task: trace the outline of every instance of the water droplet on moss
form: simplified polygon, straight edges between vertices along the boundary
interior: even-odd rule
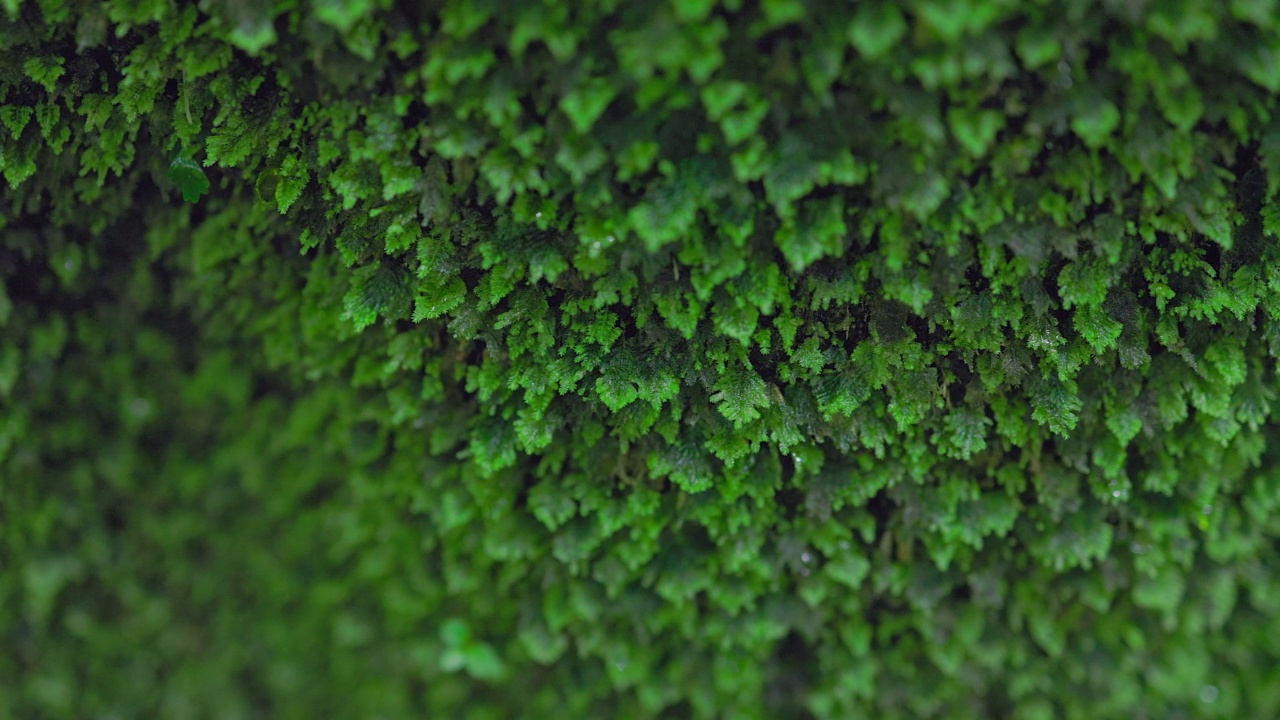
[[[144,418],[151,413],[151,403],[147,399],[138,397],[132,400],[129,405],[129,412],[136,418]]]

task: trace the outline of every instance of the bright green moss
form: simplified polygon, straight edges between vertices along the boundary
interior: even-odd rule
[[[0,718],[503,717],[1265,718],[1280,715],[1280,423],[1272,421],[1280,340],[1280,103],[1280,31],[1271,2],[683,2],[529,2],[4,0],[0,7],[0,636]]]

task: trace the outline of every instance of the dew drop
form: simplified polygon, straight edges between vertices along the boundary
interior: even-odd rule
[[[810,569],[806,567],[801,569],[800,574],[805,577],[807,577],[811,575],[811,573]]]
[[[536,212],[535,215],[536,218],[540,218],[542,217],[542,213],[540,212]]]
[[[807,564],[811,562],[812,558],[811,554],[805,551],[801,556],[802,563]]]
[[[147,399],[139,397],[132,400],[129,405],[129,412],[136,418],[143,418],[150,414],[151,410],[151,404]]]
[[[1200,692],[1200,699],[1205,703],[1211,703],[1215,702],[1219,694],[1219,689],[1212,685],[1205,685]]]
[[[839,546],[841,549],[845,549],[846,550],[850,548],[850,543],[847,541],[840,541]]]
[[[1205,515],[1212,515],[1214,508],[1211,504],[1205,504],[1202,509],[1202,513]]]
[[[65,270],[69,272],[75,270],[75,262],[69,258],[63,261],[62,265]]]

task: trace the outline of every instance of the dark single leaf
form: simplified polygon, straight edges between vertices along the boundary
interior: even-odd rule
[[[175,156],[170,165],[168,173],[168,178],[179,187],[185,200],[193,203],[198,202],[201,196],[209,192],[210,188],[210,182],[204,171],[190,156],[189,151],[184,149]]]

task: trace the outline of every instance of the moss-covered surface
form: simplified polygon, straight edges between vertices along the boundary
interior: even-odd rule
[[[334,0],[0,0],[0,698],[0,718],[785,718],[1259,718],[1280,716],[1280,450],[1275,401],[1280,337],[1280,31],[1273,1],[684,0],[549,2]]]

